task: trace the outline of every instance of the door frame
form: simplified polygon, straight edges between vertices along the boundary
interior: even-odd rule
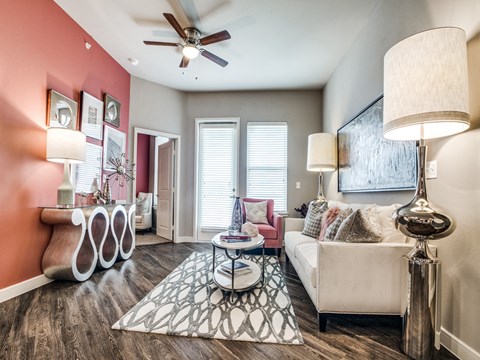
[[[239,196],[239,185],[240,175],[239,177],[240,169],[240,136],[241,128],[240,117],[225,117],[221,118],[195,118],[195,135],[194,158],[194,207],[193,228],[193,232],[194,242],[207,242],[203,240],[198,240],[197,231],[199,209],[198,188],[199,155],[199,125],[203,123],[235,123],[237,128],[236,137],[237,148],[238,168],[236,172],[236,180],[237,184],[236,189],[236,196]]]
[[[178,242],[179,234],[179,208],[178,204],[180,184],[180,167],[181,145],[181,137],[180,135],[149,129],[142,128],[138,127],[134,127],[134,137],[133,142],[134,146],[133,153],[133,157],[136,162],[137,156],[137,142],[138,134],[141,134],[153,136],[158,136],[168,138],[175,142],[175,161],[173,162],[175,178],[174,183],[174,194],[173,198],[174,214],[174,227],[173,242],[176,243]],[[132,180],[133,202],[136,197],[136,179]]]

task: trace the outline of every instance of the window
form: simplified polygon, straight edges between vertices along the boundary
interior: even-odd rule
[[[287,123],[283,122],[248,122],[247,127],[247,197],[258,198],[273,199],[275,204],[275,212],[287,212]]]
[[[197,121],[198,125],[197,144],[198,144],[197,171],[198,207],[197,238],[201,240],[211,238],[211,234],[205,237],[205,233],[226,229],[230,225],[232,213],[233,203],[237,189],[238,147],[237,122],[223,122],[210,120],[203,122]]]

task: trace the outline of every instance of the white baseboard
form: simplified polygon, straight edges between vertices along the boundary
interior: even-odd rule
[[[441,344],[456,356],[460,359],[465,360],[480,360],[480,353],[471,347],[442,327],[441,330]]]
[[[47,284],[54,280],[48,278],[44,275],[40,275],[33,278],[26,280],[22,282],[8,287],[0,290],[0,303],[1,303],[15,297]]]
[[[190,243],[195,242],[194,238],[192,237],[177,237],[176,241],[174,242],[179,243],[183,243],[185,242]]]

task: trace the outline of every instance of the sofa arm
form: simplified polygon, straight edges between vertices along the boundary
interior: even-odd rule
[[[319,242],[317,258],[317,308],[318,312],[331,313],[388,314],[400,315],[401,310],[402,256],[408,254],[412,248],[414,244],[396,243],[353,243],[331,242]]]
[[[285,232],[292,231],[302,231],[304,226],[304,219],[302,218],[285,218]]]
[[[284,234],[283,231],[283,216],[282,216],[277,213],[273,213],[273,222],[272,226],[277,230],[277,240],[279,241],[283,241]]]

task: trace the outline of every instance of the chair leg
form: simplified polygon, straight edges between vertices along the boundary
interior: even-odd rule
[[[327,316],[327,314],[317,313],[318,327],[320,332],[326,332]]]
[[[277,255],[279,259],[281,257],[282,249],[280,248],[277,249]]]

